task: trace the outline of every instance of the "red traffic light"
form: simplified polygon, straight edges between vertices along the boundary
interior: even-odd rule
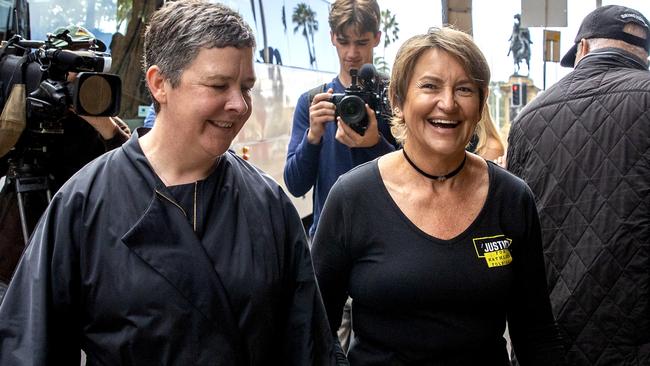
[[[517,84],[512,84],[511,103],[512,107],[517,107],[522,106],[522,94],[521,92],[522,90],[519,83],[515,83]]]

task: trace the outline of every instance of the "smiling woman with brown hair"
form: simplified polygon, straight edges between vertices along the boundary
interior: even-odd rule
[[[539,223],[533,196],[522,181],[490,162],[465,150],[481,116],[488,93],[490,74],[485,58],[469,36],[449,28],[436,29],[407,40],[398,53],[393,70],[389,95],[396,112],[393,121],[393,133],[403,144],[403,150],[388,154],[357,168],[341,177],[330,193],[313,244],[314,264],[331,326],[339,324],[342,305],[348,295],[353,299],[352,316],[355,335],[348,354],[350,365],[509,365],[503,333],[508,320],[515,350],[521,365],[558,365],[561,346],[548,299],[540,241]]]

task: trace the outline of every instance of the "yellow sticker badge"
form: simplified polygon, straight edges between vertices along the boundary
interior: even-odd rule
[[[503,235],[496,235],[496,236],[477,238],[473,239],[474,246],[478,257],[481,258],[485,258],[487,264],[489,268],[509,265],[512,261],[512,257],[509,248],[512,241],[511,239],[507,238]]]

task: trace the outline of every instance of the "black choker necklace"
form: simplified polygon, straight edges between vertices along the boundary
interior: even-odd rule
[[[461,171],[465,164],[467,155],[466,152],[463,159],[459,166],[448,174],[440,176],[432,175],[425,172],[414,164],[407,154],[405,150],[406,149],[402,149],[403,154],[406,160],[417,172],[426,177],[430,179],[442,182],[457,175]]]

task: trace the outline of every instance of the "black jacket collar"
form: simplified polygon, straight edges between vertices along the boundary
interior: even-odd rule
[[[624,67],[642,70],[648,70],[648,66],[643,63],[643,61],[633,54],[619,48],[609,47],[598,49],[588,54],[582,59],[579,62],[575,68],[575,70],[596,67]]]

